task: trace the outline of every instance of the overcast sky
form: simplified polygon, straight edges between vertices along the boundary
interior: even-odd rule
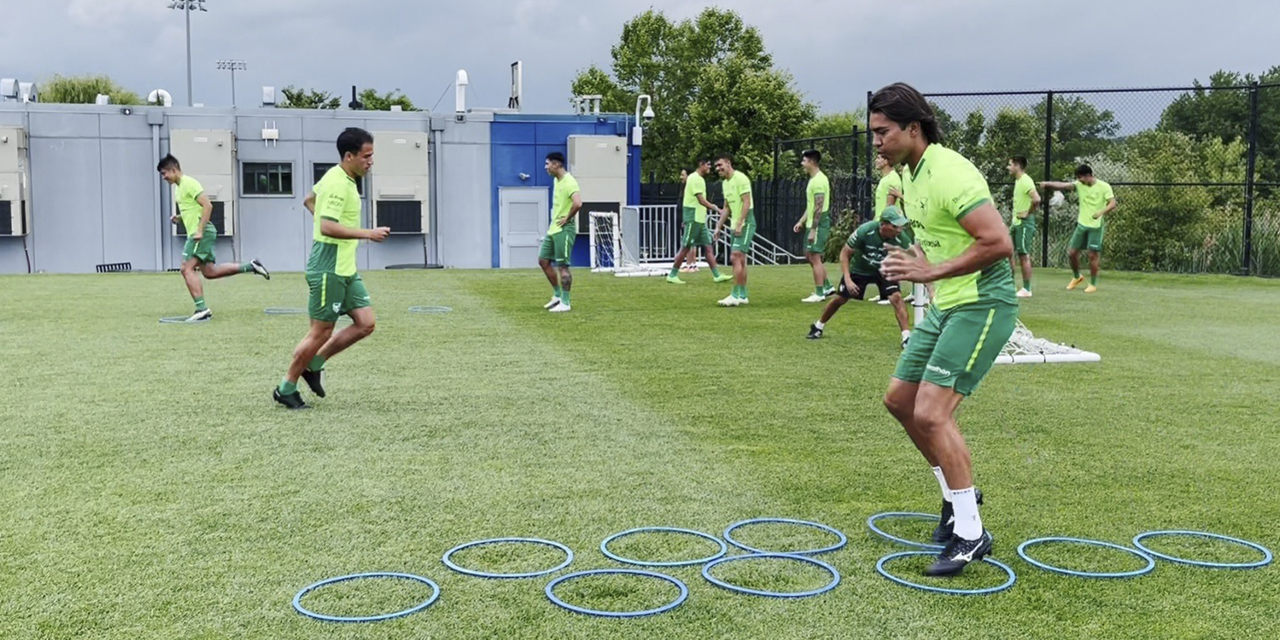
[[[893,3],[852,0],[737,0],[723,4],[760,29],[778,65],[794,74],[797,87],[824,112],[848,109],[865,103],[865,92],[896,80],[908,81],[925,91],[985,90],[1180,85],[1222,69],[1260,73],[1280,61],[1273,0],[1112,0],[1108,2],[1011,2],[1007,0],[903,0]],[[207,0],[208,13],[192,13],[195,100],[210,105],[230,105],[230,77],[214,68],[219,57],[244,59],[250,70],[236,74],[240,104],[256,104],[262,85],[317,87],[348,97],[351,86],[404,90],[421,108],[434,106],[460,67],[470,72],[470,106],[506,106],[511,61],[525,61],[525,111],[567,113],[570,82],[576,72],[593,63],[608,67],[610,50],[626,20],[645,8],[645,3],[569,0],[418,0]],[[39,81],[55,74],[106,73],[142,95],[157,87],[170,90],[177,104],[185,104],[185,34],[182,12],[167,9],[168,0],[9,0],[0,31],[0,76]],[[679,19],[694,16],[708,3],[673,0],[651,0],[651,6]],[[452,91],[438,109],[452,110]]]

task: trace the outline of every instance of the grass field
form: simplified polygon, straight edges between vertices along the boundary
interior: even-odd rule
[[[373,272],[364,274],[380,318],[376,333],[328,365],[329,396],[305,412],[285,412],[269,398],[306,323],[302,316],[267,316],[263,307],[306,305],[299,274],[279,274],[269,283],[246,275],[206,286],[215,320],[200,326],[160,325],[156,318],[190,313],[190,301],[177,274],[0,277],[0,637],[9,638],[1247,638],[1280,637],[1280,568],[1233,572],[1161,564],[1148,577],[1119,581],[1083,580],[1042,572],[1016,558],[1017,542],[1048,534],[1127,542],[1140,531],[1184,527],[1240,536],[1280,550],[1280,412],[1274,407],[1280,373],[1280,281],[1104,273],[1098,295],[1064,291],[1065,273],[1044,270],[1021,317],[1037,334],[1103,353],[1101,364],[997,367],[961,412],[998,557],[1018,571],[1018,584],[1009,592],[975,599],[932,595],[893,585],[874,573],[875,560],[899,549],[868,534],[864,521],[877,511],[938,509],[937,482],[879,400],[899,351],[890,308],[867,304],[846,305],[817,343],[803,339],[820,308],[798,303],[810,286],[805,268],[752,269],[751,306],[724,310],[713,304],[729,291],[703,271],[679,289],[657,279],[578,275],[573,312],[555,317],[540,310],[550,291],[536,272]],[[674,612],[636,620],[599,620],[558,609],[541,592],[550,578],[491,582],[443,568],[440,555],[458,543],[498,536],[537,536],[565,543],[578,554],[570,570],[615,567],[597,548],[608,534],[650,524],[720,533],[729,523],[761,515],[817,520],[848,533],[849,546],[824,557],[844,574],[838,589],[818,597],[789,601],[732,594],[706,583],[696,567],[667,570],[689,586],[689,600]],[[432,608],[396,621],[339,626],[303,618],[289,604],[298,589],[324,578],[363,571],[403,571],[432,577],[444,592]],[[329,614],[361,615],[406,608],[427,595],[425,587],[373,580],[318,591],[305,603]],[[557,594],[585,606],[620,609],[656,607],[675,594],[669,586],[604,577],[566,585]],[[757,588],[809,589],[825,583],[813,568],[760,560],[725,566],[717,575]],[[460,553],[456,560],[491,570],[533,570],[560,561],[551,550],[497,547]],[[693,558],[714,549],[708,542],[658,535],[621,540],[614,550],[656,559]],[[1079,568],[1124,569],[1136,563],[1119,555],[1045,546],[1037,557]],[[819,544],[826,537],[763,525],[741,533],[756,544]],[[1253,556],[1215,545],[1174,546],[1161,548],[1243,561]],[[1000,578],[991,567],[977,566],[952,584],[977,588]],[[412,305],[449,305],[449,315],[408,314]],[[906,576],[924,561],[897,566]]]

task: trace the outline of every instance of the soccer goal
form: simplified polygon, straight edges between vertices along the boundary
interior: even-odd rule
[[[589,212],[590,232],[589,236],[590,264],[592,273],[613,273],[620,277],[634,277],[667,275],[671,265],[642,264],[631,254],[623,240],[618,212]]]
[[[1036,336],[1018,319],[1014,332],[996,359],[995,364],[1081,363],[1102,361],[1100,354],[1080,349],[1074,346],[1055,342]],[[917,284],[913,290],[914,319],[917,324],[923,320],[925,310],[929,303],[928,294],[924,286]]]

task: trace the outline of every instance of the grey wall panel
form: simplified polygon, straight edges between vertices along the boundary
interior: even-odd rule
[[[435,187],[437,191],[437,233],[439,237],[440,263],[450,267],[465,268],[490,268],[492,264],[492,230],[490,124],[471,122],[464,124],[449,122],[437,134],[439,141]]]
[[[34,136],[60,138],[96,139],[100,136],[98,115],[91,113],[53,113],[33,112],[29,114],[30,122],[29,138]]]
[[[102,187],[100,195],[102,206],[101,222],[103,243],[103,262],[130,262],[136,270],[154,270],[158,268],[155,255],[156,228],[165,223],[154,216],[155,182],[160,179],[151,162],[152,152],[150,139],[139,140],[106,139],[101,142]]]
[[[133,138],[150,140],[151,132],[144,113],[135,112],[131,115],[116,114],[103,114],[98,116],[100,131],[100,135],[104,138]]]
[[[19,274],[28,272],[27,256],[24,252],[23,237],[0,237],[0,274]],[[28,250],[30,248],[32,238],[26,238]]]
[[[302,207],[300,201],[294,206],[284,207],[282,202],[258,199],[243,199],[240,218],[242,231],[241,246],[244,261],[258,257],[271,271],[303,271],[310,246],[310,230],[311,218]]]
[[[95,265],[103,263],[102,204],[102,174],[100,144],[95,134],[92,138],[82,139],[39,137],[30,140],[33,175],[31,182],[33,238],[36,260],[36,269],[56,273],[94,273]]]

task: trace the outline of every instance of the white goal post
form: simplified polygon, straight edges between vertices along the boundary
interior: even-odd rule
[[[671,265],[642,264],[632,256],[622,238],[619,214],[615,212],[589,212],[589,239],[590,265],[592,273],[613,273],[620,277],[642,277],[667,275]]]
[[[1072,345],[1056,343],[1046,339],[1037,337],[1018,319],[1014,332],[996,360],[994,364],[1044,364],[1101,362],[1100,354],[1076,348]],[[923,285],[915,284],[913,291],[914,320],[917,325],[923,320],[925,311],[929,303],[927,290]]]

